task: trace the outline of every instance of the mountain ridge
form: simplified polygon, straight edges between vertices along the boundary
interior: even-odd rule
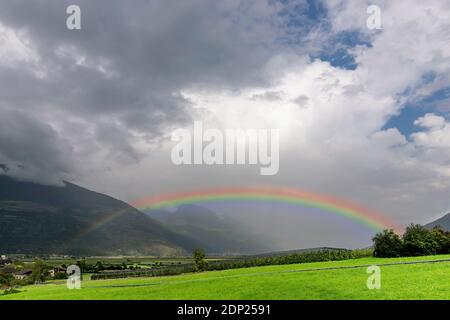
[[[97,192],[89,190],[75,184],[65,181],[63,186],[49,186],[31,182],[19,181],[5,175],[0,175],[0,251],[11,253],[60,253],[82,255],[114,255],[118,254],[137,255],[173,255],[185,253],[194,247],[195,243],[187,237],[174,233],[158,221],[151,218],[125,202]],[[101,220],[96,229],[91,227]],[[109,215],[114,215],[114,219],[108,219]]]
[[[450,231],[450,213],[448,213],[443,216],[425,225],[426,228],[432,228],[439,225],[440,226],[448,231]]]

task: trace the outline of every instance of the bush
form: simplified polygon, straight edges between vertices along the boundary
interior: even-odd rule
[[[195,263],[196,269],[196,271],[202,271],[206,270],[208,266],[208,262],[205,259],[206,256],[204,250],[199,248],[198,248],[194,250],[193,254],[193,258]]]
[[[59,272],[55,274],[54,278],[55,280],[58,279],[56,280],[67,279],[68,277],[68,275],[66,273],[62,272]]]
[[[22,292],[13,288],[9,288],[5,290],[4,289],[3,295],[7,295]]]

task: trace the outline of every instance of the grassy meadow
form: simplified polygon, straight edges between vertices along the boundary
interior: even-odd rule
[[[82,289],[67,290],[65,281],[54,281],[39,285],[33,285],[20,288],[17,294],[0,295],[0,299],[146,299],[450,299],[450,262],[381,266],[381,289],[369,290],[366,285],[368,276],[365,265],[378,265],[389,263],[429,260],[450,259],[450,255],[401,258],[365,258],[337,261],[258,267],[205,272],[162,277],[117,279],[111,280],[91,280],[85,276],[82,283]],[[356,268],[300,271],[317,268],[331,268],[345,266],[361,266]]]

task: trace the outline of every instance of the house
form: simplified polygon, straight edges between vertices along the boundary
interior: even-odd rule
[[[17,280],[23,280],[30,276],[32,272],[32,270],[30,269],[24,269],[24,270],[14,273],[14,278]]]
[[[66,268],[62,267],[56,267],[52,269],[49,272],[49,273],[51,277],[55,277],[56,274],[61,273],[66,273]]]

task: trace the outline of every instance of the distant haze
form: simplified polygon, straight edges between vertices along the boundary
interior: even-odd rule
[[[241,203],[237,202],[233,204],[227,203],[201,205],[221,214],[230,219],[242,230],[259,237],[255,239],[265,239],[267,245],[271,246],[273,250],[285,250],[326,246],[349,248],[361,248],[370,246],[374,231],[355,222],[339,216],[334,213],[312,208],[307,208],[277,203],[268,205],[267,203]]]

